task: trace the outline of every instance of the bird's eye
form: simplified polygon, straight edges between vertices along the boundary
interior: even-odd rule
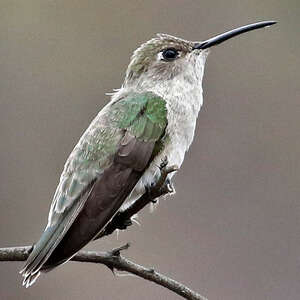
[[[172,48],[167,48],[169,49],[166,49],[162,51],[162,55],[163,59],[167,61],[171,61],[177,58],[177,57],[179,53],[176,49]]]

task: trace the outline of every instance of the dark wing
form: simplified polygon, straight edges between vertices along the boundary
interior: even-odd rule
[[[115,214],[136,184],[149,164],[156,144],[164,134],[167,123],[167,113],[164,100],[152,93],[143,93],[141,94],[133,94],[108,105],[97,116],[72,152],[66,164],[50,210],[48,224],[41,238],[35,246],[24,267],[21,271],[24,277],[24,284],[28,286],[33,283],[40,270],[48,270],[68,260],[97,234]]]

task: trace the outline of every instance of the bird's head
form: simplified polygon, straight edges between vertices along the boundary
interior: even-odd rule
[[[272,25],[277,22],[272,21],[266,21],[243,26],[219,35],[204,41],[198,42],[189,41],[166,34],[158,34],[152,39],[143,44],[134,51],[126,73],[125,84],[130,84],[146,79],[152,81],[153,83],[164,80],[168,81],[173,79],[180,75],[185,76],[187,80],[192,79],[202,79],[203,71],[205,62],[209,48],[221,43],[226,40],[243,33],[252,30]]]
[[[157,34],[154,38],[148,41],[135,50],[131,58],[131,60],[127,70],[125,82],[134,82],[138,80],[142,77],[142,79],[148,78],[153,81],[169,80],[174,78],[185,71],[189,65],[193,69],[195,68],[197,59],[204,65],[208,50],[195,50],[194,47],[196,43],[179,38],[166,34]]]

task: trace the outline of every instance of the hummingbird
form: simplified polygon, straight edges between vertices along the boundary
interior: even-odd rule
[[[145,193],[146,189],[158,180],[160,173],[159,165],[165,157],[171,165],[181,166],[187,151],[193,141],[196,121],[203,102],[202,91],[202,81],[206,59],[210,48],[242,33],[275,24],[275,21],[265,21],[243,26],[218,35],[204,41],[189,41],[166,34],[158,34],[135,50],[128,66],[123,85],[112,94],[110,102],[100,111],[84,133],[66,161],[50,208],[47,225],[38,242],[34,246],[21,272],[24,286],[28,287],[34,283],[40,274],[47,272],[71,259],[78,251],[95,238],[124,204],[133,201]],[[167,180],[171,180],[173,173],[169,173]]]

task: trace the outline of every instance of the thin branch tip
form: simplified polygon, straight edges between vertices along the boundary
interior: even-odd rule
[[[112,249],[110,252],[112,256],[116,256],[116,257],[120,256],[121,252],[121,251],[126,250],[128,250],[130,246],[130,243],[129,242],[127,243],[126,244],[116,248]]]

